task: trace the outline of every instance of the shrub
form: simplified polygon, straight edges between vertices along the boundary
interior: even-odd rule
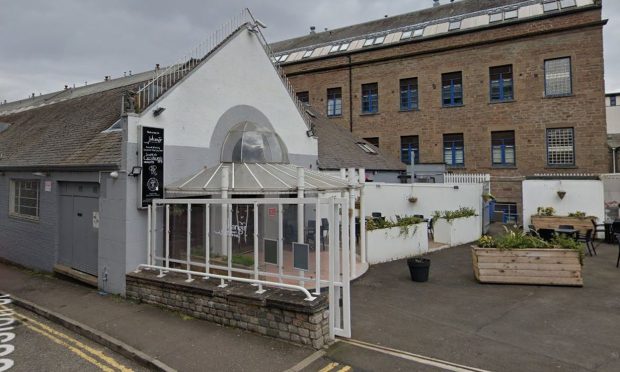
[[[366,221],[366,230],[371,231],[373,230],[384,229],[395,227],[407,227],[422,222],[422,218],[411,216],[406,216],[395,222],[391,220],[385,219],[386,220],[380,219],[370,219]]]
[[[584,218],[586,217],[586,213],[582,211],[578,211],[570,213],[567,215],[570,217]]]
[[[433,222],[440,218],[446,219],[448,221],[459,218],[471,217],[472,216],[478,216],[473,208],[464,207],[460,207],[460,208],[454,211],[437,211],[433,212]]]
[[[555,214],[555,209],[552,207],[538,207],[537,210],[537,215],[542,216],[554,216]]]

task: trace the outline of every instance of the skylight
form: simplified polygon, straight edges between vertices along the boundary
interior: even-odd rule
[[[424,29],[422,28],[418,29],[416,29],[413,34],[413,37],[419,37],[423,35]]]
[[[544,12],[559,10],[557,1],[553,0],[552,2],[547,2],[543,3],[543,8]]]
[[[411,31],[407,31],[403,32],[400,39],[403,40],[403,39],[407,39],[412,37],[412,33],[414,32]]]
[[[506,20],[516,18],[518,17],[518,10],[516,9],[514,10],[506,11],[504,14],[504,19]]]
[[[347,50],[350,44],[348,42],[346,43],[342,43],[344,44],[340,45],[339,51],[343,51]]]
[[[310,57],[313,52],[313,50],[310,50],[306,51],[302,57],[302,58],[306,58]]]
[[[373,38],[369,38],[371,39],[366,39],[363,45],[363,47],[365,47],[369,46],[373,44],[374,40]]]
[[[365,142],[357,142],[357,145],[368,154],[377,154],[377,151]]]
[[[489,19],[489,21],[490,23],[502,21],[503,19],[503,13],[501,12],[496,13],[490,14]]]
[[[384,42],[385,38],[385,36],[379,36],[381,37],[377,37],[374,42],[375,45],[380,44],[382,44]]]
[[[461,25],[461,21],[459,20],[455,21],[451,21],[449,24],[449,31],[456,30],[460,29]]]
[[[575,7],[576,5],[576,1],[574,0],[561,0],[560,2],[561,6],[563,9],[566,8]]]

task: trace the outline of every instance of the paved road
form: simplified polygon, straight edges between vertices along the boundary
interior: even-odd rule
[[[55,371],[67,371],[94,372],[103,371],[107,372],[118,371],[126,372],[133,371],[146,371],[148,370],[106,348],[36,315],[19,308],[12,308],[15,312],[14,319],[16,320],[14,329],[15,337],[10,343],[16,348],[9,356],[15,363],[10,372]]]

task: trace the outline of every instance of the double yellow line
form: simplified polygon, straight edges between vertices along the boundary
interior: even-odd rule
[[[346,372],[353,371],[351,367],[346,365],[341,368],[337,370],[335,370],[339,365],[339,363],[333,362],[327,365],[318,371],[319,372],[328,372],[332,371],[339,372]]]
[[[49,339],[55,343],[62,346],[105,372],[132,372],[133,370],[120,363],[113,358],[106,355],[100,350],[91,347],[71,337],[64,333],[54,329],[36,320],[26,316],[4,306],[0,306],[0,310],[9,310],[13,312],[13,317],[21,321],[24,326],[33,331]]]

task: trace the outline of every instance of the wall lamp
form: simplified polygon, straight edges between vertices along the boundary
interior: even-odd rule
[[[131,172],[127,174],[129,175],[128,176],[136,177],[141,175],[142,169],[142,167],[140,166],[133,166]]]
[[[158,107],[153,111],[153,115],[156,116],[158,116],[165,111],[165,108],[163,107]]]

